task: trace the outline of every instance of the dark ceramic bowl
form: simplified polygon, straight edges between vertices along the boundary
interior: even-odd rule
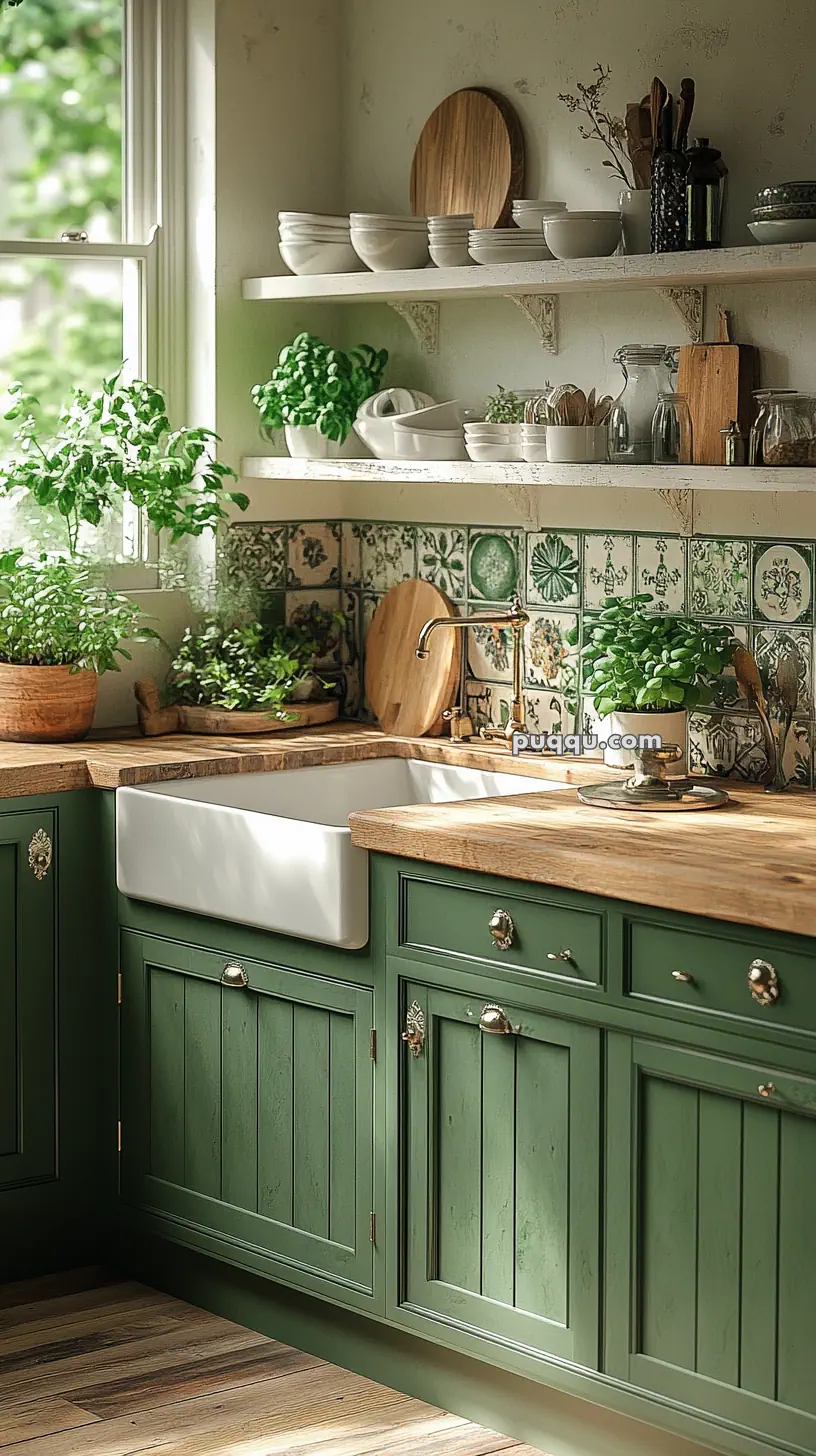
[[[816,218],[816,198],[812,203],[792,204],[781,204],[774,206],[755,207],[752,211],[752,220],[756,222],[773,221],[806,220]]]
[[[798,181],[779,184],[761,189],[756,195],[756,205],[757,209],[775,206],[804,205],[811,203],[816,204],[816,181]]]

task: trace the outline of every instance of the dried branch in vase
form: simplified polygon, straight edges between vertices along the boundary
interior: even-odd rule
[[[603,102],[608,86],[611,70],[598,63],[594,68],[595,80],[588,84],[576,82],[577,95],[560,93],[558,98],[571,114],[576,114],[587,118],[588,125],[579,122],[579,132],[582,138],[600,142],[610,155],[602,163],[629,188],[634,188],[636,184],[626,146],[627,136],[625,121],[620,117],[611,115],[605,108]]]

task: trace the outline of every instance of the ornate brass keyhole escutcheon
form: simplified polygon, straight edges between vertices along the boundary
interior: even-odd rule
[[[413,1059],[417,1059],[423,1051],[425,1039],[425,1022],[424,1013],[420,1004],[414,1001],[408,1009],[406,1017],[406,1028],[403,1032],[401,1038],[410,1048]]]
[[[752,961],[748,973],[748,984],[752,997],[760,1006],[767,1007],[773,1005],[779,998],[781,994],[781,985],[775,967],[767,960],[757,958]]]
[[[28,860],[29,866],[38,881],[43,881],[51,865],[53,848],[51,839],[43,829],[37,829],[30,842],[28,852]]]
[[[515,933],[515,928],[513,920],[509,913],[503,909],[497,909],[491,918],[489,924],[490,932],[498,949],[503,950],[510,949],[513,944]]]

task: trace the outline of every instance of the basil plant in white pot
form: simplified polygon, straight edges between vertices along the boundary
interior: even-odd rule
[[[660,735],[664,745],[674,744],[680,747],[684,757],[669,768],[672,775],[686,772],[687,713],[711,701],[715,681],[731,663],[734,643],[727,627],[711,626],[680,616],[649,611],[653,598],[648,593],[626,598],[607,598],[598,618],[585,622],[584,643],[581,653],[586,686],[593,695],[595,710],[601,720],[600,737],[607,740],[610,735]],[[627,768],[635,764],[632,749],[605,749],[605,762],[611,766]],[[568,639],[577,643],[577,631],[571,632]]]

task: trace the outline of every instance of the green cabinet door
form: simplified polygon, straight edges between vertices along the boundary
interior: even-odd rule
[[[816,1081],[761,1065],[613,1035],[609,1051],[607,1367],[610,1375],[782,1442],[786,1449],[816,1450],[816,1256]]]
[[[16,814],[0,814],[0,1190],[56,1177],[56,1041],[55,868],[53,862],[54,814],[45,811]]]
[[[370,1237],[373,1179],[373,1064],[370,1057],[371,991],[248,959],[234,966],[221,954],[131,933],[123,934],[121,1032],[122,1100],[122,1195],[129,1203],[170,1217],[189,1243],[198,1235],[216,1235],[232,1244],[231,1257],[252,1264],[252,1255],[275,1259],[279,1278],[326,1293],[326,1280],[369,1295],[372,1288],[373,1249]]]
[[[402,1113],[405,1265],[401,1299],[407,1309],[537,1354],[550,1354],[596,1369],[598,1360],[600,1146],[600,1032],[503,1001],[502,1009],[513,1030],[508,1035],[480,1030],[485,1002],[483,991],[474,997],[419,983],[403,985],[404,1004],[424,1019],[424,1044],[416,1057],[405,1047]]]

